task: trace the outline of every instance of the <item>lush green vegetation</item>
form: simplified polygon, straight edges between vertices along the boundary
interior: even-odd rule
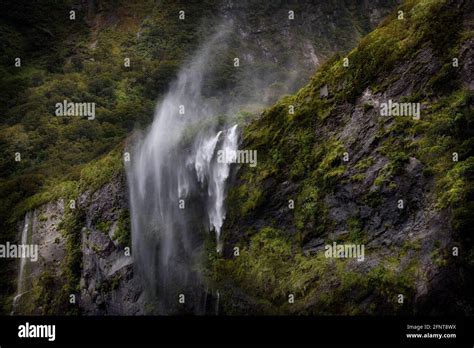
[[[149,124],[156,101],[167,89],[182,63],[187,60],[204,38],[209,38],[222,14],[228,10],[226,2],[208,0],[196,2],[167,0],[158,2],[149,0],[135,1],[89,2],[80,6],[73,0],[42,0],[29,3],[5,0],[0,18],[0,44],[3,53],[0,59],[0,186],[0,240],[12,239],[15,233],[15,221],[29,209],[58,198],[73,199],[84,189],[96,189],[116,172],[122,142],[132,129]],[[280,40],[275,31],[273,19],[268,19],[269,12],[286,19],[288,9],[282,2],[234,4],[235,21],[245,20],[276,53],[280,58],[278,64],[266,57],[256,58],[241,77],[229,62],[245,50],[259,52],[261,43],[257,40],[241,40],[240,31],[235,30],[229,40],[229,50],[221,49],[209,63],[216,71],[215,75],[206,77],[204,95],[230,88],[229,99],[256,97],[245,81],[252,80],[255,75],[268,77],[263,82],[265,101],[273,100],[291,87],[278,81],[300,80],[294,76],[307,76],[309,71],[296,71],[294,52],[301,49],[299,40]],[[319,59],[331,53],[337,48],[350,49],[359,37],[370,29],[370,18],[363,6],[345,6],[341,11],[337,1],[328,1],[317,6],[304,2],[292,5],[301,25],[295,25],[292,31],[317,47]],[[64,100],[96,103],[95,120],[78,117],[55,117],[55,104]],[[314,12],[338,22],[337,27],[312,24]],[[179,20],[178,13],[184,9],[186,21]],[[2,276],[1,286],[12,286]],[[317,39],[310,33],[323,30]],[[87,164],[100,158],[99,166]],[[21,66],[15,66],[16,58],[21,58]],[[255,111],[257,105],[249,105],[249,110]],[[392,6],[389,1],[379,9]],[[21,161],[14,161],[17,154],[21,155]],[[262,24],[268,31],[260,32]],[[253,209],[254,205],[250,202],[247,209]],[[237,118],[246,118],[242,112]],[[256,191],[253,200],[259,200]],[[71,10],[76,18],[71,20]]]
[[[27,6],[13,1],[8,2],[9,11],[1,16],[0,28],[6,49],[1,61],[2,87],[0,138],[0,187],[2,199],[1,221],[6,221],[13,207],[21,200],[37,192],[45,185],[50,186],[57,180],[76,180],[88,174],[81,172],[85,164],[111,151],[138,125],[147,125],[152,117],[156,98],[164,92],[182,62],[197,45],[203,32],[196,30],[212,9],[211,2],[203,3],[183,22],[178,21],[177,14],[183,3],[168,0],[157,9],[153,1],[133,2],[119,1],[113,4],[100,4],[93,15],[76,10],[76,20],[69,20],[69,11],[75,8],[70,1],[50,1],[44,0]],[[96,103],[96,115],[94,120],[78,117],[55,117],[55,104],[64,100]],[[21,58],[21,67],[14,66],[16,56]],[[21,161],[14,161],[17,151],[21,156]],[[125,65],[125,58],[130,58],[130,67]],[[140,30],[140,41],[135,37]],[[115,21],[112,27],[108,21]]]
[[[118,225],[113,237],[117,242],[117,243],[123,247],[127,247],[131,248],[131,229],[130,214],[128,209],[123,209],[120,213],[118,221]]]
[[[332,192],[348,168],[341,158],[348,149],[327,130],[343,105],[352,105],[367,87],[375,93],[383,92],[401,77],[391,73],[395,66],[413,61],[423,48],[428,47],[442,66],[423,86],[419,86],[406,100],[421,102],[427,106],[420,121],[403,118],[379,130],[377,153],[389,160],[373,182],[379,191],[366,193],[365,200],[369,207],[377,207],[384,198],[379,192],[382,188],[397,189],[393,179],[402,174],[410,156],[423,162],[425,176],[434,182],[436,208],[451,210],[453,230],[468,248],[462,259],[472,263],[473,189],[473,95],[460,84],[458,69],[452,66],[452,58],[459,55],[460,45],[474,34],[462,29],[462,11],[449,0],[407,0],[400,7],[404,17],[399,21],[397,10],[376,30],[363,39],[357,48],[347,54],[349,66],[344,66],[343,55],[335,55],[318,70],[309,84],[294,95],[283,98],[256,120],[249,122],[249,114],[241,113],[235,117],[244,125],[244,147],[259,151],[257,168],[243,167],[239,175],[239,184],[229,192],[227,222],[232,228],[243,219],[258,220],[264,204],[271,196],[267,184],[288,181],[296,187],[292,198],[297,207],[289,217],[296,233],[278,230],[278,221],[267,221],[267,227],[248,229],[240,241],[241,255],[235,258],[214,257],[209,263],[210,278],[224,289],[224,284],[234,284],[242,289],[268,313],[357,313],[379,310],[404,311],[406,307],[398,305],[394,298],[399,291],[409,295],[414,289],[417,262],[407,263],[407,251],[416,252],[418,248],[410,245],[364,275],[349,262],[307,255],[301,247],[314,238],[324,237],[334,229],[324,198]],[[156,100],[165,91],[181,65],[214,25],[215,2],[205,0],[186,13],[187,21],[179,22],[177,14],[186,2],[166,0],[158,8],[154,1],[130,2],[121,0],[99,5],[93,16],[78,10],[74,22],[69,19],[72,2],[42,0],[26,5],[8,0],[5,5],[11,9],[0,16],[0,44],[5,52],[0,59],[0,220],[1,240],[11,239],[15,232],[15,224],[26,212],[47,202],[62,198],[67,202],[86,190],[96,190],[123,171],[122,156],[124,140],[134,128],[150,124]],[[80,272],[80,228],[83,216],[81,210],[70,210],[61,224],[67,243],[67,256],[63,267],[64,282],[59,289],[50,270],[43,273],[32,293],[44,313],[54,313],[68,302],[69,294],[77,292]],[[66,100],[96,102],[95,120],[54,116],[55,104]],[[238,80],[234,70],[222,64],[217,75],[205,82],[209,92],[233,86]],[[122,210],[119,216],[118,226],[113,238],[123,247],[130,245],[129,210]],[[346,241],[362,243],[368,238],[358,216],[348,218]],[[355,163],[356,174],[349,179],[355,183],[363,182],[366,169],[372,165],[370,157]],[[12,293],[13,281],[6,275],[13,269],[9,266],[0,270],[0,293]],[[273,10],[280,5],[256,2],[249,16],[251,21],[259,23],[259,12]],[[341,37],[350,46],[357,37],[347,35],[354,23],[344,21],[332,38]],[[260,64],[248,72],[271,71],[276,80],[292,71],[281,72],[274,63]],[[374,299],[372,307],[363,309],[354,305],[370,296]],[[225,61],[238,54],[234,50],[214,60]],[[332,50],[326,41],[316,47],[327,54]],[[250,90],[239,84],[233,93],[244,95]],[[99,222],[97,227],[105,232],[110,226],[109,222]],[[328,2],[322,13],[332,13],[334,4]],[[442,265],[444,253],[438,252],[432,256]],[[118,278],[104,286],[106,290],[117,286]],[[288,294],[295,294],[295,304],[288,304]],[[282,91],[284,86],[274,84],[269,90]],[[328,88],[328,97],[320,97],[321,88]],[[368,114],[374,107],[366,103],[362,108]],[[21,57],[21,67],[14,67],[16,57]],[[188,139],[199,130],[194,128],[187,132]],[[224,291],[232,305],[232,290]],[[354,10],[354,18],[366,16]],[[21,161],[14,161],[17,153],[21,154]],[[130,58],[130,66],[125,66],[125,58]],[[288,112],[293,105],[296,113]],[[453,152],[459,159],[453,162]]]
[[[306,256],[301,248],[308,240],[325,236],[333,230],[333,223],[328,216],[325,197],[332,192],[348,167],[342,161],[344,146],[330,136],[331,122],[337,123],[337,115],[342,105],[353,104],[368,86],[374,93],[382,93],[402,76],[392,73],[395,67],[414,61],[421,50],[428,48],[441,66],[427,82],[418,86],[405,100],[424,104],[421,120],[402,117],[385,126],[381,124],[377,137],[377,153],[387,159],[387,163],[379,172],[373,183],[376,189],[366,194],[363,200],[369,207],[376,208],[387,198],[381,192],[382,188],[393,192],[396,188],[394,178],[402,175],[411,156],[421,161],[428,184],[435,186],[433,201],[437,202],[438,209],[449,209],[452,213],[453,239],[465,245],[464,266],[472,263],[473,207],[473,120],[473,94],[460,84],[459,68],[452,65],[452,57],[458,57],[460,48],[474,33],[462,30],[462,9],[449,0],[407,0],[400,7],[404,19],[397,19],[398,10],[347,55],[349,66],[345,67],[343,57],[336,55],[317,71],[310,83],[293,96],[287,96],[265,111],[261,118],[249,124],[244,131],[244,147],[258,151],[259,161],[257,168],[241,167],[238,185],[229,192],[227,229],[235,234],[225,237],[229,243],[234,243],[239,233],[243,251],[239,257],[217,257],[213,264],[216,269],[214,277],[219,287],[231,282],[228,312],[246,312],[232,302],[233,287],[240,287],[251,298],[250,303],[260,303],[263,313],[285,312],[346,313],[371,312],[374,308],[395,312],[400,309],[395,306],[383,307],[388,303],[393,304],[393,290],[409,295],[413,291],[416,278],[416,257],[412,253],[413,263],[407,262],[406,249],[394,250],[387,262],[368,270],[366,278],[347,262],[328,260],[318,256]],[[297,232],[275,230],[280,225],[265,214],[265,204],[272,200],[272,190],[265,189],[265,183],[280,184],[288,180],[297,188],[296,207],[290,221]],[[357,215],[348,219],[345,241],[364,243],[367,237]],[[365,169],[373,164],[368,156],[355,164],[356,174],[349,179],[356,183],[364,180]],[[247,221],[265,221],[271,226],[257,230],[240,226],[242,217]],[[375,298],[373,307],[364,309],[352,305],[370,295]],[[433,253],[436,265],[447,264],[445,252]],[[298,299],[293,306],[288,304],[287,297],[291,292]],[[327,86],[329,93],[328,97],[320,97],[320,89]],[[290,104],[295,106],[295,114],[288,113]],[[372,108],[363,105],[364,113],[372,112]],[[415,253],[420,247],[406,247]],[[458,153],[458,161],[453,160],[453,152]]]
[[[58,227],[63,233],[66,239],[66,256],[63,262],[62,273],[65,282],[57,299],[58,306],[61,308],[65,307],[68,313],[77,313],[77,306],[68,306],[71,293],[78,297],[80,293],[80,282],[82,266],[82,248],[81,231],[84,224],[84,212],[79,209],[71,209],[66,215]]]
[[[354,261],[326,258],[321,252],[316,256],[306,255],[293,246],[292,242],[280,230],[267,227],[262,229],[251,238],[249,245],[240,251],[240,255],[229,259],[217,258],[212,265],[217,282],[238,285],[250,298],[249,302],[256,301],[256,309],[268,314],[348,314],[379,313],[383,310],[394,312],[402,312],[408,310],[407,302],[399,304],[397,300],[398,293],[407,296],[414,291],[416,272],[416,258],[401,267],[401,259],[391,257],[367,273],[354,269]],[[223,293],[225,310],[231,313],[244,304],[236,303],[235,294],[231,292],[229,287],[224,287]],[[372,295],[370,308],[364,308],[360,303]],[[289,301],[289,295],[294,295],[294,304]]]
[[[68,209],[63,219],[58,227],[66,241],[66,252],[65,257],[59,270],[48,268],[44,269],[39,278],[33,280],[31,291],[25,294],[22,298],[25,308],[22,308],[22,313],[29,314],[55,315],[59,313],[64,314],[78,314],[79,310],[76,304],[70,302],[72,294],[77,302],[80,295],[80,281],[82,265],[81,234],[81,230],[84,223],[84,213],[79,209]]]
[[[3,55],[0,59],[0,185],[0,240],[12,240],[16,232],[16,222],[27,211],[49,201],[61,198],[66,200],[75,199],[81,191],[97,189],[122,169],[121,153],[125,137],[135,128],[149,124],[157,98],[165,91],[169,83],[175,76],[178,68],[199,43],[202,32],[197,29],[212,9],[212,1],[203,2],[189,13],[186,22],[178,21],[178,12],[186,3],[178,1],[164,1],[157,7],[154,1],[116,1],[109,3],[91,4],[93,11],[85,12],[82,6],[80,10],[69,0],[54,1],[43,0],[30,3],[7,1],[2,4],[6,10],[0,15],[0,43]],[[64,101],[96,103],[95,119],[89,120],[84,117],[55,117],[55,104]],[[14,283],[8,275],[14,265],[3,267],[0,276],[0,293],[12,293]],[[70,10],[75,10],[75,20],[70,19]],[[21,66],[15,67],[16,58],[21,58]],[[125,233],[121,233],[121,241],[126,242]],[[21,155],[21,161],[14,161],[17,154]],[[126,58],[130,58],[130,66],[125,66]]]

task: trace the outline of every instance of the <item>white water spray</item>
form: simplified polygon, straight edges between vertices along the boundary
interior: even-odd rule
[[[24,288],[25,280],[25,269],[27,258],[25,257],[20,257],[20,265],[17,280],[17,289],[16,294],[13,300],[12,309],[12,314],[16,313],[18,307],[18,303],[21,297],[25,292]],[[21,231],[21,245],[28,245],[28,234],[29,230],[30,218],[31,218],[30,213],[26,213],[25,216],[22,230]]]
[[[204,310],[198,303],[206,302],[199,293],[200,277],[196,267],[200,262],[203,241],[209,232],[214,231],[218,247],[221,230],[225,217],[224,201],[225,197],[225,186],[230,170],[230,163],[217,163],[216,152],[220,150],[236,150],[238,145],[237,125],[218,125],[216,116],[222,111],[221,106],[202,96],[202,91],[206,77],[213,72],[209,64],[213,51],[221,48],[226,34],[226,30],[218,30],[216,35],[201,49],[188,66],[183,69],[165,97],[156,109],[154,121],[149,131],[135,147],[127,172],[130,190],[132,233],[132,252],[136,266],[156,299],[158,312],[164,314],[175,313],[176,294],[192,292],[192,311],[202,315]]]
[[[238,138],[237,125],[235,125],[224,133],[221,130],[215,137],[208,139],[203,139],[199,144],[195,157],[194,163],[198,181],[202,184],[207,184],[210,204],[208,210],[209,221],[212,228],[216,233],[218,245],[217,249],[219,252],[221,248],[220,239],[220,233],[225,217],[224,203],[225,193],[225,186],[230,170],[230,163],[219,163],[215,158],[217,144],[221,139],[222,145],[220,150],[225,152],[236,151],[238,144]]]
[[[181,69],[176,80],[156,108],[153,124],[143,137],[136,143],[127,166],[127,172],[130,194],[132,233],[132,253],[136,270],[145,282],[144,286],[153,296],[157,314],[174,314],[190,304],[184,311],[202,314],[207,301],[198,295],[200,287],[204,293],[199,270],[203,260],[204,242],[210,233],[215,238],[217,252],[222,250],[222,233],[226,214],[225,205],[226,188],[232,168],[230,163],[216,161],[219,153],[236,153],[239,141],[239,127],[227,117],[248,106],[260,108],[273,99],[265,96],[286,93],[297,86],[295,75],[297,59],[275,59],[271,62],[287,61],[286,66],[281,66],[282,74],[276,74],[264,64],[254,64],[254,57],[268,57],[268,49],[262,45],[250,45],[247,52],[235,52],[235,47],[228,47],[236,40],[246,40],[245,31],[237,25],[227,22],[216,28],[216,34],[210,37],[193,58]],[[176,298],[182,293],[186,298],[186,306],[176,307]],[[241,59],[238,67],[234,66],[235,54],[239,54]],[[223,57],[228,61],[217,61]],[[272,56],[279,56],[277,50]],[[221,76],[222,72],[230,76]]]

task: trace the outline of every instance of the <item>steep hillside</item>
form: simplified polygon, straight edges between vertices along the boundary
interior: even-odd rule
[[[228,50],[211,62],[219,72],[207,80],[209,98],[217,91],[229,94],[228,103],[237,103],[253,90],[245,82],[260,77],[261,95],[255,95],[246,107],[251,112],[277,100],[283,93],[292,93],[305,84],[307,78],[321,62],[338,50],[347,51],[399,2],[391,0],[361,3],[330,1],[315,3],[311,1],[266,3],[251,2],[123,1],[104,2],[84,1],[44,1],[36,2],[6,1],[0,19],[1,45],[4,49],[0,69],[2,75],[0,107],[2,111],[0,129],[0,218],[1,242],[18,240],[20,232],[27,226],[29,240],[37,241],[44,252],[39,265],[27,267],[27,292],[15,312],[42,314],[64,312],[131,314],[144,312],[144,304],[136,305],[141,291],[138,284],[127,284],[133,277],[130,262],[122,258],[125,248],[130,245],[128,207],[123,175],[122,154],[124,141],[134,129],[146,127],[151,121],[156,101],[165,93],[180,67],[223,18],[234,26]],[[9,261],[0,271],[0,290],[4,311],[10,313],[17,285],[17,264]],[[96,103],[95,119],[54,117],[55,104],[64,100]],[[67,295],[83,293],[79,308],[67,305]],[[230,67],[236,55],[244,65],[238,72]],[[178,14],[185,10],[185,20],[180,20]],[[294,11],[295,19],[289,20],[289,10]],[[15,66],[16,58],[21,58],[21,66]],[[112,303],[121,297],[120,306]]]
[[[248,123],[243,133],[243,149],[258,151],[258,165],[254,168],[242,163],[235,176],[235,185],[230,190],[227,201],[228,215],[224,225],[224,257],[214,256],[209,260],[209,276],[220,291],[224,314],[262,313],[321,314],[420,314],[472,314],[473,228],[473,132],[474,10],[472,2],[459,0],[408,0],[346,56],[336,56],[319,68],[309,84],[294,95],[285,97],[261,114],[258,120]],[[325,246],[335,242],[365,245],[365,260],[325,258]],[[382,111],[390,99],[394,103],[414,103],[421,106],[420,115],[386,116]]]

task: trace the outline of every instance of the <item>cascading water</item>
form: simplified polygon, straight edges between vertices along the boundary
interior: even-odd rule
[[[21,296],[24,294],[25,290],[24,291],[25,277],[25,269],[26,263],[28,259],[25,257],[20,257],[20,265],[17,280],[17,289],[16,294],[13,300],[12,309],[12,314],[16,313]],[[28,242],[28,236],[30,224],[30,219],[31,217],[29,212],[25,214],[23,226],[21,232],[21,245],[26,245]]]
[[[216,145],[219,142],[223,132],[219,131],[215,137],[201,140],[197,149],[194,161],[195,168],[198,181],[203,185],[207,184],[209,201],[208,209],[209,221],[212,230],[215,230],[218,244],[217,249],[219,252],[221,248],[220,239],[220,232],[225,216],[224,204],[225,186],[226,181],[229,175],[230,169],[229,163],[216,161]],[[237,125],[235,125],[226,131],[222,143],[222,147],[219,151],[226,153],[231,153],[237,151],[238,139]]]
[[[221,229],[225,216],[224,204],[226,180],[229,176],[230,164],[217,161],[217,151],[236,151],[238,144],[238,125],[218,127],[216,116],[221,111],[219,103],[212,103],[201,94],[207,76],[213,72],[209,64],[213,51],[223,47],[226,30],[220,28],[217,32],[181,72],[165,97],[156,109],[153,123],[144,138],[135,145],[127,171],[130,192],[132,233],[132,252],[136,268],[155,302],[157,312],[161,314],[171,314],[184,310],[200,314],[206,313],[206,292],[199,290],[201,282],[198,268],[200,264],[203,241],[210,230],[215,232],[218,248]]]
[[[299,68],[299,58],[291,56],[257,42],[236,53],[234,43],[238,40],[249,40],[249,34],[260,30],[259,25],[253,26],[234,19],[230,5],[226,21],[216,28],[216,33],[210,37],[193,58],[181,69],[176,80],[156,108],[153,124],[141,139],[135,142],[130,161],[127,165],[127,175],[130,194],[132,233],[132,252],[136,271],[140,276],[158,314],[172,314],[182,311],[200,314],[215,312],[206,301],[206,288],[201,282],[199,269],[202,264],[203,246],[211,231],[215,238],[217,251],[222,250],[221,231],[225,217],[225,203],[226,186],[231,168],[229,162],[219,160],[219,153],[235,153],[238,147],[239,127],[222,115],[232,115],[243,109],[258,109],[272,101],[272,97],[295,90],[304,80],[298,81],[296,72],[305,70]],[[213,301],[217,303],[217,289],[213,289]],[[279,63],[279,74],[271,67]],[[177,301],[184,295],[186,305]]]

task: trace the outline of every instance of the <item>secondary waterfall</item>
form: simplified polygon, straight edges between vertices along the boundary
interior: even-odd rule
[[[28,261],[26,257],[20,257],[20,263],[19,270],[17,280],[17,289],[16,294],[13,300],[12,309],[12,314],[16,313],[21,296],[23,295],[25,291],[24,287],[25,283],[25,270],[26,262]],[[20,242],[22,246],[28,244],[28,236],[30,225],[31,213],[29,212],[25,214],[23,226],[21,231]]]
[[[163,100],[158,103],[151,128],[135,145],[131,155],[131,161],[126,165],[130,193],[132,234],[132,252],[137,270],[145,281],[146,288],[153,296],[158,314],[171,314],[179,312],[184,308],[197,314],[205,314],[206,294],[199,290],[201,282],[199,269],[204,241],[212,232],[215,236],[217,248],[220,248],[219,238],[225,215],[224,203],[226,182],[230,169],[230,163],[218,163],[216,154],[220,151],[236,151],[238,144],[238,126],[227,123],[219,123],[216,116],[225,111],[217,98],[204,97],[202,91],[206,78],[214,73],[210,63],[214,51],[223,47],[226,31],[222,27],[181,71]]]

